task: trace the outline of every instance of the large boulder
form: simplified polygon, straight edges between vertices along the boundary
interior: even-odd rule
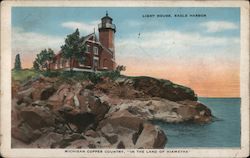
[[[135,147],[137,148],[152,149],[150,148],[157,149],[164,148],[167,140],[166,136],[162,130],[157,126],[151,125],[153,124],[146,123],[143,125],[143,129],[136,142]]]
[[[71,86],[67,84],[63,84],[61,85],[60,85],[56,92],[51,96],[48,99],[48,103],[52,105],[53,105],[53,106],[55,109],[58,108],[64,104],[64,100],[65,100],[67,96],[70,91],[70,88]]]
[[[41,91],[40,101],[41,100],[46,100],[51,96],[53,95],[56,90],[53,86],[50,86],[46,88]]]
[[[164,148],[165,146],[166,141],[166,137],[163,131],[158,127],[144,121],[125,110],[120,111],[116,112],[101,123],[100,128],[100,132],[102,136],[106,138],[106,140],[110,143],[113,148],[146,148],[144,149],[151,148]]]
[[[25,123],[22,124],[18,126],[13,126],[11,129],[11,133],[12,137],[21,141],[27,144],[28,144],[35,140],[39,138],[42,134],[39,130],[33,130],[30,126]]]
[[[212,119],[212,113],[210,109],[203,104],[199,102],[187,100],[179,102],[179,103],[183,104],[182,108],[177,109],[177,112],[181,115],[185,117],[183,118],[190,118],[188,119],[198,123],[206,123],[211,121]]]
[[[94,114],[87,112],[83,112],[78,109],[73,108],[75,107],[65,105],[58,110],[61,116],[64,118],[66,124],[67,123],[71,123],[77,126],[77,130],[80,131],[78,132],[86,130],[89,126],[93,126],[95,123],[95,121],[96,119]]]
[[[103,135],[113,147],[118,148],[164,148],[166,141],[166,137],[163,132],[163,131],[159,129],[160,128],[149,123],[143,123],[146,121],[144,121],[140,118],[132,114],[126,110],[122,110],[117,112],[112,113],[109,117],[100,124],[100,131],[101,135]]]
[[[99,121],[102,120],[109,109],[109,105],[105,102],[101,102],[100,98],[96,96],[89,90],[83,90],[79,89],[75,94],[71,92],[68,92],[66,98],[64,99],[64,103],[65,105],[58,108],[59,113],[60,113],[65,120],[67,122],[72,123],[76,125],[80,131],[83,131],[89,127],[87,126],[95,126],[96,123],[97,125]]]
[[[95,96],[90,96],[86,99],[88,100],[87,102],[87,106],[89,110],[90,108],[90,112],[96,116],[96,120],[99,121],[103,119],[105,115],[109,110],[109,106],[107,102],[101,102],[100,98]]]
[[[41,106],[37,106],[33,107],[34,106],[27,106],[29,107],[25,107],[20,111],[20,115],[25,122],[32,128],[35,129],[39,129],[43,127],[51,126],[55,125],[55,122],[56,118],[54,114],[53,114],[49,108]]]
[[[106,138],[111,145],[111,146],[116,148],[119,147],[123,146],[126,148],[134,148],[134,143],[133,138],[134,140],[134,135],[140,131],[142,123],[145,121],[140,118],[132,114],[126,110],[122,110],[120,111],[114,112],[107,116],[107,118],[100,123],[98,129],[100,129],[100,132],[102,136]]]
[[[32,146],[30,147],[37,148],[52,148],[59,147],[61,146],[57,144],[62,144],[63,136],[64,135],[53,132],[50,132],[48,133],[47,133],[42,136],[38,139],[30,144]]]
[[[145,121],[138,117],[137,117],[126,110],[122,110],[115,112],[111,113],[109,117],[101,123],[103,124],[107,124],[108,123],[115,127],[121,126],[127,128],[137,131],[139,130],[140,124],[141,124]]]

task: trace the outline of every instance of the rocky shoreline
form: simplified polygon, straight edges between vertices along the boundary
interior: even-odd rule
[[[120,149],[127,148],[150,149],[164,148],[167,141],[167,134],[162,131],[159,126],[153,125],[151,121],[159,120],[170,123],[176,123],[189,121],[196,123],[207,123],[211,121],[212,117],[211,111],[204,105],[198,102],[194,91],[189,88],[177,85],[167,80],[161,80],[149,77],[128,77],[122,76],[114,80],[104,76],[99,83],[93,83],[88,80],[68,82],[56,77],[52,78],[41,76],[24,83],[12,82],[12,122],[11,126],[12,142],[11,144],[13,148],[116,148]]]

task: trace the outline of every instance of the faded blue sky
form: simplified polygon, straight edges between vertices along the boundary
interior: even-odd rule
[[[58,52],[67,34],[71,33],[78,27],[82,36],[93,32],[102,17],[108,12],[117,28],[115,36],[116,60],[118,64],[122,64],[127,66],[126,74],[131,75],[148,75],[160,78],[166,78],[178,83],[190,86],[203,96],[218,96],[214,94],[229,96],[239,96],[239,90],[240,30],[240,8],[164,8],[166,7],[154,8],[147,7],[145,8],[108,8],[104,7],[100,8],[92,7],[87,8],[81,7],[60,8],[58,7],[14,7],[12,10],[12,51],[13,57],[20,52],[24,67],[30,67],[35,56],[42,49],[50,47]],[[169,14],[173,17],[153,18],[143,18],[144,14]],[[206,14],[206,17],[174,17],[174,14]],[[208,85],[215,85],[215,88],[208,92]],[[225,86],[224,91],[217,87],[221,85]],[[215,78],[223,78],[224,80],[219,80]],[[231,89],[225,88],[230,87]]]

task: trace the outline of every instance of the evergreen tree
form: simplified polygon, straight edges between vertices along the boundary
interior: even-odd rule
[[[38,55],[37,53],[37,56],[34,62],[33,63],[33,68],[36,70],[43,70],[45,68],[46,70],[50,70],[50,66],[49,66],[53,61],[53,59],[55,55],[53,50],[49,48],[48,50],[46,49],[42,50]]]
[[[84,58],[85,46],[81,40],[79,31],[77,28],[76,31],[74,33],[67,35],[66,39],[65,40],[65,44],[61,46],[62,52],[62,54],[63,58],[68,59],[69,59],[70,63],[70,71],[74,70],[73,69],[72,63],[73,59],[78,61],[79,62],[83,62]]]
[[[21,63],[20,58],[20,54],[17,54],[15,58],[15,62],[14,69],[17,70],[21,70]]]

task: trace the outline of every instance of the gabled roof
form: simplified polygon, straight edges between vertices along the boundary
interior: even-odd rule
[[[95,40],[95,43],[99,45],[105,50],[112,55],[113,55],[113,52],[109,49],[102,45],[101,43],[94,32],[86,36],[83,36],[80,40],[84,43],[86,43],[92,36]],[[56,54],[57,57],[60,53],[61,55],[61,50]]]
[[[102,44],[97,37],[95,33],[92,33],[88,35],[83,37],[82,38],[83,43],[84,43],[90,39],[92,37],[96,38],[95,39],[96,44],[98,44],[99,45],[109,53],[112,55],[113,55],[113,52],[109,49],[102,45]]]
[[[84,43],[92,37],[95,38],[96,43],[98,41],[99,43],[99,41],[95,33],[92,33],[88,35],[81,38],[82,42]]]

